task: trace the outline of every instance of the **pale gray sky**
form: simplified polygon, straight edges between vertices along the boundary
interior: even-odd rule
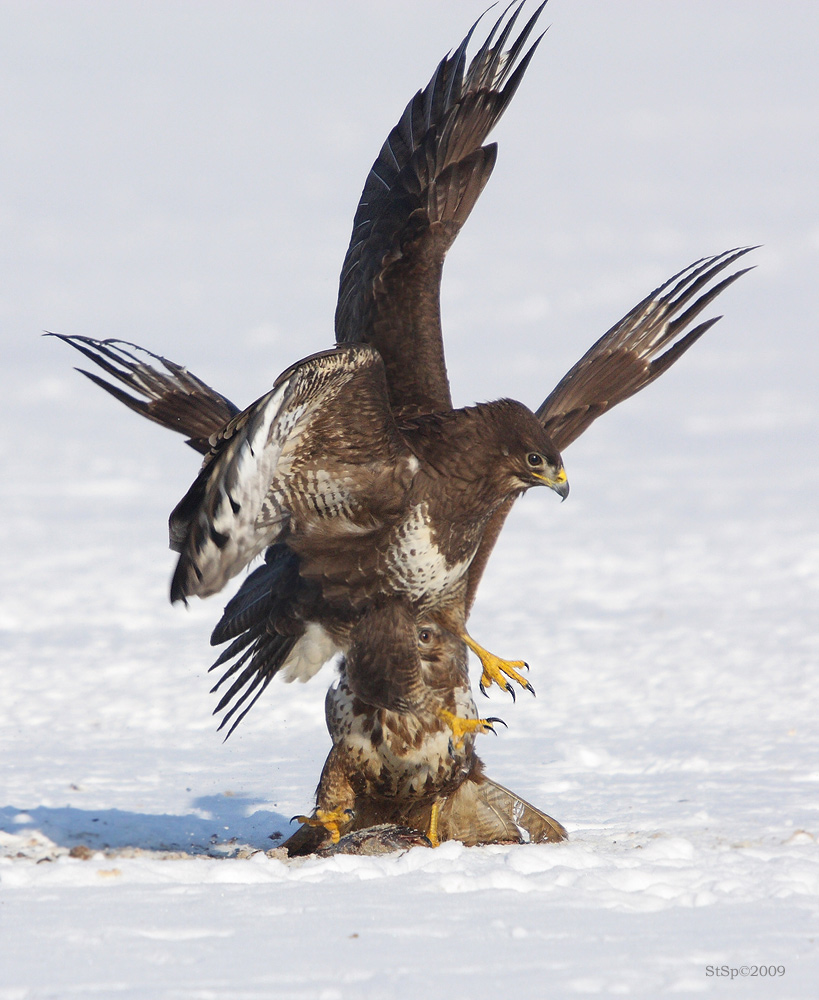
[[[412,93],[426,83],[440,56],[458,43],[483,4],[472,0],[265,3],[5,2],[0,37],[0,334],[7,363],[59,373],[70,361],[39,330],[132,339],[189,365],[244,402],[261,392],[280,369],[330,342],[337,276],[364,176],[383,139]],[[791,367],[801,385],[815,373],[819,192],[819,6],[807,0],[775,4],[758,0],[618,0],[551,0],[541,20],[551,27],[496,135],[501,150],[495,174],[447,263],[444,297],[447,343],[456,397],[461,403],[509,392],[531,402],[602,332],[659,281],[699,256],[740,244],[763,243],[756,272],[724,297],[727,319],[698,351],[761,352],[761,375]],[[503,336],[503,355],[485,363],[497,335]]]

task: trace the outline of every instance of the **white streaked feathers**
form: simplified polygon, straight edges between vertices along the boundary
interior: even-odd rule
[[[387,554],[387,572],[392,588],[406,594],[415,602],[430,596],[442,596],[453,587],[464,574],[473,556],[473,551],[465,561],[450,564],[433,541],[428,506],[425,502],[413,506],[408,517],[396,530]]]
[[[172,589],[175,599],[192,595],[205,597],[215,593],[277,539],[290,520],[294,504],[306,504],[317,518],[334,522],[336,532],[358,534],[362,527],[354,521],[360,504],[352,494],[348,464],[361,460],[342,451],[334,454],[334,469],[296,469],[303,460],[301,447],[312,430],[322,437],[314,428],[329,406],[349,414],[357,397],[350,383],[361,370],[384,367],[378,354],[365,345],[348,345],[307,358],[282,374],[272,390],[232,420],[211,442],[212,447],[197,481],[171,517],[171,545],[182,553]],[[385,383],[383,407],[388,409]]]

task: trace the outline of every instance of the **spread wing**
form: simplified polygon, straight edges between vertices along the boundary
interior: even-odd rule
[[[315,617],[316,587],[299,576],[299,559],[286,543],[268,546],[264,563],[249,575],[236,595],[228,603],[210,641],[215,645],[229,643],[210,670],[225,668],[212,690],[222,693],[214,714],[223,713],[219,727],[231,734],[286,662],[304,634],[304,622]],[[180,366],[129,343],[54,335],[78,350],[118,381],[146,397],[146,403],[89,372],[82,372],[130,408],[156,422],[193,438],[188,442],[207,455],[205,472],[214,458],[209,440],[220,441],[235,437],[235,427],[225,427],[239,413],[235,406]],[[420,698],[414,623],[403,629],[382,614],[367,617],[369,633],[356,641],[351,670],[361,696],[378,704],[412,704]],[[381,624],[388,652],[383,670],[373,662],[377,644],[372,635],[374,620]],[[382,371],[381,362],[366,348],[353,347],[331,352],[329,356],[375,358],[374,372]],[[380,387],[380,406],[390,422],[382,374],[374,379]],[[314,400],[315,407],[324,407],[323,418],[332,420],[333,405],[320,397]],[[324,443],[340,429],[336,422],[329,431],[315,428]],[[376,453],[383,431],[379,431],[376,448],[365,442],[368,464]],[[335,405],[349,410],[349,390],[344,390]],[[279,386],[291,375],[316,359],[309,359],[278,379]],[[355,412],[359,423],[363,398],[356,389]],[[293,420],[285,404],[278,414],[281,421]],[[290,444],[303,440],[307,427],[295,432]],[[234,423],[252,422],[249,410]],[[255,406],[261,407],[275,394],[275,389]]]
[[[178,364],[128,342],[117,340],[95,340],[87,337],[46,334],[56,337],[79,351],[109,375],[144,398],[139,399],[94,373],[81,369],[77,370],[134,411],[162,426],[187,436],[189,446],[203,454],[210,450],[209,438],[231,420],[240,411],[233,403]]]
[[[561,380],[537,410],[537,415],[559,449],[563,450],[583,432],[602,413],[638,392],[659,377],[721,317],[714,317],[698,325],[682,336],[688,327],[717,296],[751,268],[741,269],[717,282],[711,283],[724,269],[754,248],[750,247],[729,251],[697,261],[673,276],[652,292],[592,346]]]
[[[658,378],[721,317],[713,317],[688,330],[691,324],[716,297],[751,268],[741,269],[715,282],[716,277],[754,247],[732,250],[697,261],[673,276],[652,292],[596,342],[562,379],[537,410],[537,414],[559,450],[563,450],[586,430],[595,419],[612,407],[633,395]],[[470,566],[466,607],[471,608],[483,571],[513,502],[509,500],[497,511],[488,525],[475,558]]]
[[[427,87],[415,95],[387,139],[369,174],[354,219],[352,237],[342,268],[335,322],[337,342],[364,342],[376,348],[385,362],[392,408],[398,417],[451,408],[440,325],[440,283],[445,255],[467,218],[492,171],[496,156],[496,145],[482,145],[514,95],[540,38],[524,52],[525,45],[545,4],[541,4],[510,44],[510,38],[523,4],[518,4],[504,25],[505,11],[467,68],[466,51],[475,25],[455,52],[442,60]]]
[[[559,822],[484,774],[481,762],[475,757],[469,779],[442,802],[439,819],[439,833],[442,839],[458,840],[468,845],[475,844],[513,842],[527,842],[534,843],[559,842],[568,838],[568,833]]]
[[[291,367],[278,378],[272,390],[233,419],[215,435],[199,476],[170,516],[171,547],[181,553],[171,585],[172,601],[216,593],[256,556],[282,536],[294,514],[302,522],[328,526],[336,539],[373,528],[373,469],[390,467],[402,445],[389,410],[383,365],[377,353],[364,346],[351,345],[317,354]]]

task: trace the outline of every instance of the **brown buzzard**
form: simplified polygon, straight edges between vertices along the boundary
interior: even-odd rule
[[[469,567],[481,543],[483,531],[500,506],[534,485],[548,485],[565,497],[568,488],[559,453],[533,413],[521,404],[510,400],[421,415],[396,423],[390,409],[383,363],[378,353],[367,345],[347,345],[305,360],[286,372],[266,396],[232,420],[213,440],[199,477],[170,517],[172,546],[181,553],[170,591],[173,600],[213,594],[268,546],[283,540],[299,560],[299,575],[314,591],[311,619],[326,650],[348,653],[348,676],[355,693],[378,708],[408,712],[430,712],[428,689],[420,682],[420,663],[415,648],[415,619],[422,617],[445,627],[479,653],[484,665],[484,682],[515,670],[487,653],[466,634],[464,612]],[[362,647],[375,638],[384,619],[396,654],[388,655],[380,642],[376,657]]]
[[[719,275],[747,250],[735,250],[693,263],[656,289],[607,332],[569,371],[536,411],[555,444],[563,450],[607,409],[630,396],[660,376],[717,318],[688,329],[704,308],[745,270],[737,271],[722,279]],[[216,687],[232,682],[215,711],[227,710],[222,722],[235,727],[279,670],[287,680],[310,678],[330,656],[333,650],[322,638],[313,618],[321,604],[316,585],[301,574],[299,557],[286,536],[266,550],[264,564],[252,571],[228,605],[211,638],[215,645],[231,643],[213,666],[229,665]],[[82,372],[138,413],[185,436],[196,451],[208,451],[210,438],[221,435],[240,412],[234,404],[179,365],[130,344],[79,337],[60,337],[102,368],[106,374],[139,395],[135,396],[91,372]],[[467,608],[471,605],[477,584],[509,507],[508,502],[495,512],[469,568]]]
[[[438,718],[426,723],[413,713],[396,713],[375,709],[357,697],[348,682],[347,661],[342,662],[338,683],[328,689],[325,705],[327,724],[334,743],[322,772],[316,795],[316,814],[320,827],[311,816],[284,845],[290,854],[311,853],[327,842],[327,831],[335,838],[350,831],[363,830],[385,823],[425,831],[432,840],[457,839],[470,846],[479,843],[559,841],[567,836],[561,824],[487,777],[474,750],[474,734],[466,733],[461,740],[454,740],[448,726]],[[417,624],[417,642],[422,665],[422,681],[439,704],[456,717],[471,719],[478,717],[470,686],[465,645],[448,631],[432,624]],[[391,631],[382,627],[383,645],[388,648]]]
[[[342,270],[336,319],[337,348],[289,368],[265,397],[243,412],[178,365],[122,342],[63,337],[137,396],[87,371],[89,378],[150,419],[183,433],[206,458],[201,474],[171,517],[172,542],[181,552],[172,590],[174,598],[214,592],[263,550],[265,562],[248,576],[214,631],[213,644],[230,643],[213,667],[227,666],[217,686],[228,685],[218,707],[232,731],[276,674],[307,680],[337,648],[349,653],[337,699],[345,711],[327,711],[335,746],[324,786],[349,771],[350,750],[364,739],[370,758],[355,789],[356,811],[392,817],[384,802],[403,802],[398,820],[439,803],[439,821],[448,831],[464,827],[464,801],[478,801],[479,771],[468,730],[462,737],[440,713],[474,720],[477,713],[455,695],[462,687],[465,625],[480,577],[510,506],[519,493],[537,482],[565,491],[559,453],[599,415],[656,379],[717,320],[692,325],[699,313],[744,270],[718,277],[747,250],[730,251],[692,264],[652,293],[592,347],[535,412],[510,401],[452,411],[440,327],[439,289],[444,257],[494,168],[497,147],[483,143],[517,88],[540,38],[525,49],[543,5],[512,38],[522,4],[500,17],[469,64],[465,53],[475,27],[455,52],[441,62],[427,87],[415,95],[382,148],[365,184]],[[484,663],[481,687],[496,679],[514,694],[509,678],[527,684],[515,668],[477,649]],[[428,627],[437,630],[441,669],[433,681],[429,655],[418,637]],[[386,736],[410,732],[420,718],[427,729],[410,739],[391,740]],[[450,763],[442,767],[438,733],[445,733]],[[412,779],[420,759],[425,779],[417,796]],[[342,823],[344,794],[330,808]],[[458,822],[444,814],[459,800]]]

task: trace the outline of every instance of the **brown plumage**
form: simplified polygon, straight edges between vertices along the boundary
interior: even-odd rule
[[[567,835],[562,825],[487,777],[474,749],[474,735],[466,734],[461,742],[454,741],[447,725],[432,711],[426,720],[413,713],[398,713],[374,708],[354,694],[349,678],[356,665],[350,657],[341,668],[338,683],[328,690],[325,704],[327,725],[334,743],[323,769],[316,795],[317,812],[342,816],[339,833],[346,834],[383,824],[429,831],[433,806],[438,807],[437,836],[440,841],[456,839],[470,846],[482,843],[559,841]],[[464,644],[432,623],[419,622],[416,627],[422,679],[431,707],[443,707],[462,718],[478,718],[469,680]],[[325,827],[305,822],[283,845],[291,855],[310,854],[331,843]],[[393,655],[394,624],[382,622],[369,647],[381,659]]]
[[[469,843],[508,841],[517,821],[521,838],[552,839],[559,825],[483,775],[471,735],[449,756],[440,753],[440,736],[447,728],[429,706],[423,723],[416,713],[391,713],[354,700],[344,662],[340,679],[327,695],[328,725],[334,744],[323,771],[317,799],[328,809],[346,808],[352,786],[354,800],[351,830],[377,823],[408,824],[426,832],[433,802],[440,801],[439,836]],[[688,329],[701,310],[745,271],[719,277],[745,250],[738,250],[694,263],[656,289],[605,334],[558,384],[537,412],[563,449],[600,414],[653,380],[717,320]],[[284,540],[267,549],[264,563],[252,572],[227,607],[211,638],[214,644],[229,644],[211,669],[226,668],[213,690],[225,689],[215,711],[224,713],[220,726],[236,726],[281,669],[287,679],[312,675],[292,668],[294,650],[321,606],[318,588],[299,574],[299,558]],[[62,337],[127,388],[144,396],[144,403],[97,377],[95,381],[139,412],[152,405],[152,419],[192,439],[218,434],[237,412],[234,405],[179,366],[158,357],[155,368],[132,345]],[[465,717],[478,717],[471,703],[464,644],[445,630],[439,630],[437,656],[422,651],[423,681],[444,706]],[[511,502],[506,502],[492,515],[470,569],[465,615]],[[327,830],[304,825],[287,842],[293,853],[310,852],[328,841]],[[433,680],[424,660],[438,664],[438,680]],[[395,753],[403,739],[412,754]],[[351,786],[349,774],[361,769],[357,784]],[[396,637],[385,631],[382,639],[389,645]],[[417,727],[411,740],[406,738],[407,727]]]
[[[381,355],[366,345],[348,345],[310,357],[282,374],[271,391],[213,435],[200,475],[170,517],[171,545],[181,553],[171,585],[172,600],[213,594],[263,550],[283,541],[299,560],[299,575],[316,592],[311,621],[322,629],[329,649],[349,654],[359,697],[372,691],[374,706],[407,712],[423,710],[426,695],[413,642],[414,621],[423,614],[458,635],[465,634],[464,600],[468,571],[489,520],[503,503],[535,485],[548,485],[565,497],[567,485],[560,455],[534,414],[520,403],[509,400],[424,415],[396,424],[390,407]],[[363,646],[378,632],[367,626],[375,613],[401,655],[369,656]],[[393,602],[403,613],[390,614],[386,603]]]
[[[482,145],[514,95],[541,39],[524,50],[545,5],[544,0],[513,39],[513,31],[524,4],[519,2],[508,19],[502,13],[469,64],[466,51],[477,25],[477,21],[455,52],[441,61],[427,86],[413,97],[385,142],[368,175],[354,218],[350,243],[342,266],[335,320],[336,341],[340,343],[361,342],[372,345],[384,359],[392,407],[398,417],[451,408],[451,402],[442,341],[439,291],[445,255],[473,208],[496,163],[497,145]]]
[[[536,412],[560,449],[571,443],[596,417],[654,380],[715,322],[716,317],[689,329],[704,307],[748,269],[721,276],[728,266],[748,251],[743,248],[693,263],[651,293],[606,333],[560,381]],[[289,679],[309,679],[324,661],[297,661],[293,651],[320,610],[321,599],[316,585],[299,574],[299,558],[285,539],[268,548],[264,564],[253,571],[228,605],[211,638],[214,644],[230,643],[213,666],[226,668],[214,690],[227,687],[215,711],[225,713],[221,722],[232,731],[280,670]],[[59,337],[105,369],[107,374],[143,397],[144,401],[87,372],[83,372],[133,409],[192,439],[193,446],[201,452],[203,434],[218,435],[237,413],[235,405],[180,366],[129,344],[78,337]],[[489,520],[469,570],[463,615],[467,615],[481,576],[513,498],[502,503]]]
[[[231,732],[279,671],[288,679],[308,679],[338,647],[349,653],[343,682],[357,706],[353,712],[371,754],[355,808],[374,820],[415,821],[438,795],[443,828],[469,839],[468,827],[485,807],[512,814],[511,794],[481,778],[469,735],[463,738],[467,753],[441,765],[431,747],[444,727],[436,711],[441,698],[414,643],[419,621],[433,613],[432,625],[463,630],[483,570],[514,498],[531,483],[503,462],[481,468],[475,502],[465,485],[475,470],[468,454],[487,429],[476,424],[509,406],[519,408],[527,434],[550,462],[598,416],[655,379],[716,320],[686,330],[705,306],[744,271],[716,279],[745,249],[698,261],[655,291],[596,343],[535,412],[507,402],[452,412],[441,337],[439,291],[444,258],[493,169],[497,149],[483,143],[513,95],[540,39],[525,49],[543,4],[512,39],[521,4],[499,18],[471,63],[465,58],[469,36],[437,69],[427,87],[413,98],[375,161],[362,194],[340,280],[335,339],[344,346],[289,369],[265,399],[244,412],[176,364],[122,342],[63,337],[136,396],[89,372],[84,373],[135,411],[184,435],[207,460],[203,472],[173,515],[172,540],[182,550],[174,596],[213,591],[267,545],[264,563],[248,576],[212,634],[213,644],[230,643],[214,665],[226,669],[215,688],[227,687],[217,707]],[[376,711],[398,739],[421,720],[427,731],[416,735],[422,765],[435,777],[420,800],[405,789],[416,762],[387,755],[388,739],[377,740]],[[388,562],[413,549],[399,538],[425,527],[445,565],[458,568],[453,579],[427,581],[417,565],[399,572]],[[451,693],[461,688],[466,653],[461,640],[446,632],[450,646],[441,676]],[[282,449],[259,475],[247,477],[247,465],[261,460],[256,443],[273,427]],[[362,391],[364,420],[339,422],[340,401],[355,383]],[[509,443],[488,433],[486,453],[496,456]],[[366,534],[383,542],[374,561],[362,541]],[[396,791],[386,795],[379,778],[386,764]],[[335,457],[334,480],[319,479],[329,456]],[[434,507],[432,518],[408,515],[423,504]],[[343,737],[333,746],[336,759],[349,752]],[[346,479],[352,469],[362,487],[349,491]],[[374,447],[376,470],[361,456]],[[395,613],[387,624],[378,616]]]

